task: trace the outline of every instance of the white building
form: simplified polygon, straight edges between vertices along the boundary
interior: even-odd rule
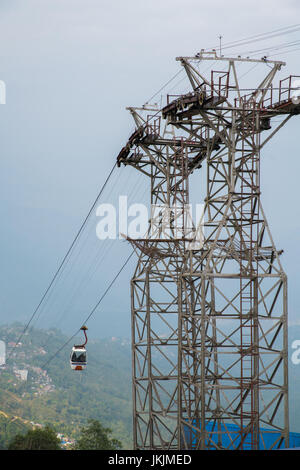
[[[6,345],[4,341],[0,340],[0,366],[5,365],[6,361]]]
[[[24,381],[27,381],[28,372],[29,371],[25,369],[23,370],[15,370],[15,374],[17,377],[18,378]]]

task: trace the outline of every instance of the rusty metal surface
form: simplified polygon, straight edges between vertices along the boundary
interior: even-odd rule
[[[133,399],[134,427],[134,445],[136,449],[223,449],[230,438],[230,449],[258,449],[261,428],[275,429],[279,437],[272,447],[288,446],[289,427],[288,410],[287,313],[287,278],[280,261],[281,251],[275,245],[261,204],[260,169],[260,153],[264,146],[300,108],[291,98],[291,77],[274,87],[275,77],[284,63],[279,61],[218,57],[216,53],[201,52],[196,57],[178,57],[191,84],[191,92],[167,100],[161,111],[142,117],[143,108],[129,108],[137,128],[118,156],[118,165],[130,165],[150,177],[150,204],[183,207],[189,203],[190,177],[194,170],[206,171],[206,186],[198,186],[199,198],[205,199],[204,234],[200,244],[190,249],[190,242],[203,226],[195,226],[179,240],[170,224],[167,236],[158,221],[156,239],[128,240],[135,248],[138,260],[131,282]],[[257,88],[247,95],[241,95],[236,63],[253,62],[264,68],[268,65],[267,73]],[[196,60],[221,60],[228,70],[220,72],[212,70],[205,77],[195,66]],[[239,426],[235,440],[225,430],[229,422]],[[282,116],[283,120],[274,126],[273,117]],[[186,232],[187,226],[183,217],[181,230]]]

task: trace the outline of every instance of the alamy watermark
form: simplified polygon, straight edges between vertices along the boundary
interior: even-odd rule
[[[296,79],[298,80],[294,80],[292,86],[293,91],[291,99],[293,103],[293,104],[297,105],[300,104],[300,79]]]
[[[291,345],[292,349],[295,349],[291,357],[291,360],[294,365],[296,365],[300,364],[300,340],[294,340]]]
[[[2,80],[0,80],[0,104],[6,104],[6,85],[4,81]]]
[[[204,204],[190,204],[169,206],[165,205],[152,205],[149,211],[146,205],[139,203],[128,204],[127,196],[120,195],[118,202],[118,208],[109,203],[100,204],[97,208],[96,215],[100,219],[96,227],[96,235],[101,240],[128,237],[135,239],[156,239],[171,238],[180,239],[184,238],[201,244],[203,240],[204,212]]]

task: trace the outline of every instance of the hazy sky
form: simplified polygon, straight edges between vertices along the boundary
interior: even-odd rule
[[[299,19],[300,5],[298,1],[222,1],[206,2],[194,0],[117,0],[0,0],[0,79],[6,83],[6,105],[0,105],[0,185],[1,243],[0,296],[2,322],[18,319],[25,322],[29,319],[65,253],[96,195],[132,129],[132,121],[125,108],[129,105],[140,105],[149,99],[180,67],[174,57],[182,55],[192,55],[200,49],[218,46],[220,33],[225,43],[295,24]],[[290,320],[296,323],[300,304],[298,299],[299,231],[299,118],[295,117],[266,148],[262,158],[262,199],[276,244],[285,250],[283,262],[289,276]],[[100,247],[91,224],[90,236],[74,262],[68,267],[42,312],[37,325],[57,326],[71,333],[78,328],[130,251],[126,243],[116,242]],[[132,261],[91,323],[91,328],[96,336],[130,335],[129,279],[134,265]],[[143,180],[123,167],[115,177],[114,187],[124,194],[137,189],[136,197],[145,197]],[[285,75],[300,74],[299,51],[275,56],[288,62]],[[299,32],[252,45],[254,49],[299,39]],[[117,193],[105,194],[106,202],[116,200]]]

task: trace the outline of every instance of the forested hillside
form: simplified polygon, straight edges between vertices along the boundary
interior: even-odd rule
[[[113,436],[121,441],[124,449],[132,449],[131,366],[130,340],[115,338],[88,341],[88,368],[83,371],[71,371],[69,363],[69,355],[73,342],[66,347],[47,364],[48,361],[69,338],[57,330],[43,330],[29,329],[21,339],[21,344],[15,345],[25,326],[18,324],[0,327],[0,340],[4,341],[7,347],[7,356],[11,355],[7,365],[0,368],[0,448],[5,448],[12,436],[33,426],[50,424],[60,433],[72,440],[78,437],[80,428],[86,425],[90,418],[96,419],[113,430]],[[300,409],[299,402],[300,364],[292,363],[292,355],[295,351],[292,347],[293,342],[300,339],[300,326],[289,328],[289,365],[290,427],[291,431],[300,432]]]
[[[46,366],[47,361],[69,339],[57,330],[28,330],[21,340],[21,344],[16,347],[15,343],[23,329],[24,325],[0,326],[0,340],[5,341],[8,348],[7,355],[12,354],[7,366],[1,369],[0,376],[0,443],[3,448],[14,433],[32,426],[32,423],[44,425],[48,423],[54,426],[57,431],[71,438],[76,438],[80,427],[86,424],[89,418],[96,419],[113,430],[113,435],[121,441],[124,449],[132,447],[131,377],[130,343],[123,339],[113,339],[88,341],[88,368],[83,371],[70,370],[69,355],[72,344],[63,350]]]

